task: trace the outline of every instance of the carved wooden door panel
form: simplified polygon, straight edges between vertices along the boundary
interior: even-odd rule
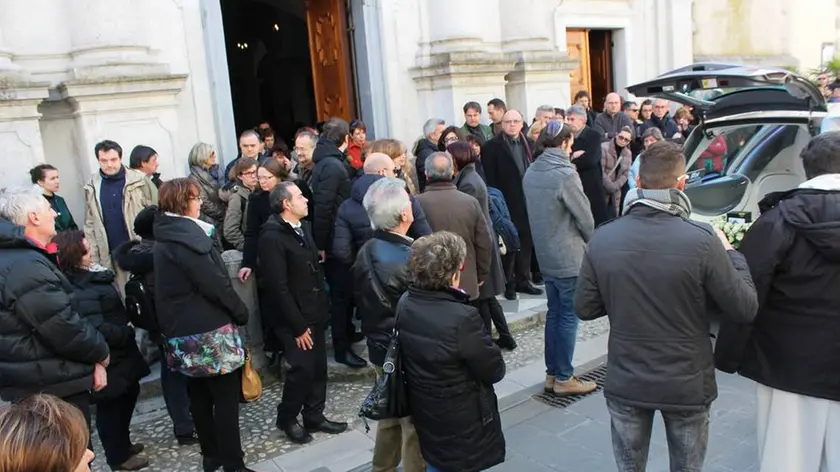
[[[347,26],[346,4],[345,0],[306,0],[307,23],[309,36],[309,43],[318,120],[325,121],[332,117],[340,117],[349,121],[355,117],[355,104],[353,94],[352,73],[349,50]]]
[[[566,32],[567,40],[567,52],[570,58],[578,59],[579,63],[577,68],[571,72],[570,77],[571,81],[570,94],[571,92],[570,100],[573,101],[576,93],[581,90],[591,91],[589,46],[588,29],[573,29],[569,28]]]

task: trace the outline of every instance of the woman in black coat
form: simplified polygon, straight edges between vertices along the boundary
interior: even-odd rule
[[[201,204],[199,185],[189,178],[177,178],[164,183],[159,190],[159,212],[154,221],[155,246],[154,250],[155,303],[160,331],[166,340],[167,366],[187,376],[190,406],[203,457],[204,471],[213,471],[223,466],[225,471],[246,471],[239,431],[239,400],[241,392],[241,368],[246,360],[243,344],[236,327],[247,324],[249,314],[246,306],[234,290],[225,265],[213,241],[215,227],[199,219]]]
[[[59,250],[59,265],[74,287],[73,307],[76,312],[102,334],[108,344],[111,354],[110,362],[107,368],[107,386],[102,390],[92,394],[92,399],[97,406],[96,427],[105,452],[107,462],[114,470],[138,470],[149,465],[149,460],[136,455],[143,450],[143,444],[132,444],[130,440],[129,427],[140,389],[139,380],[151,373],[135,342],[135,331],[129,324],[129,318],[115,284],[115,273],[99,265],[91,265],[91,251],[83,231],[69,230],[57,234],[54,238]]]
[[[446,150],[452,155],[456,171],[455,183],[459,191],[472,196],[478,200],[488,225],[488,232],[493,237],[490,276],[480,288],[480,293],[476,305],[489,333],[491,329],[491,319],[499,334],[499,338],[496,342],[499,347],[512,350],[517,347],[515,340],[509,331],[503,309],[496,297],[505,291],[506,278],[499,249],[498,237],[493,229],[489,211],[489,198],[486,184],[476,169],[477,156],[468,142],[464,141],[459,141],[449,145]]]
[[[484,470],[505,461],[505,444],[493,385],[504,377],[505,365],[500,351],[487,334],[477,309],[468,303],[468,296],[457,288],[460,282],[460,271],[466,258],[466,245],[462,238],[450,232],[441,231],[419,239],[412,245],[409,265],[412,281],[406,296],[399,303],[396,313],[403,366],[407,383],[410,409],[419,438],[422,454],[428,465],[427,471],[467,472]]]

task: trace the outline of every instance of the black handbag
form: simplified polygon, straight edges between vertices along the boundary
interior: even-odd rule
[[[393,330],[390,338],[383,365],[383,374],[379,377],[371,391],[364,400],[360,408],[359,415],[365,425],[366,431],[370,430],[367,419],[376,420],[402,418],[410,415],[407,388],[401,361],[399,335],[399,316],[406,294],[403,294],[397,305]]]

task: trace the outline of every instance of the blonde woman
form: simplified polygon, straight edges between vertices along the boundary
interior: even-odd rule
[[[416,195],[418,186],[413,170],[413,166],[409,165],[406,146],[400,141],[395,139],[383,139],[374,141],[370,149],[370,153],[382,153],[387,155],[393,160],[396,167],[395,176],[405,181],[408,190],[411,195]]]
[[[542,131],[546,126],[546,122],[539,120],[533,123],[529,128],[526,136],[535,142],[538,140],[539,136]]]

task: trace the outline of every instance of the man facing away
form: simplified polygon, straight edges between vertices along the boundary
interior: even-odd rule
[[[96,144],[94,151],[99,164],[99,168],[84,187],[86,208],[84,230],[85,236],[91,247],[92,263],[97,263],[115,271],[111,256],[112,251],[127,241],[136,238],[133,228],[135,218],[143,208],[157,203],[157,188],[148,176],[137,170],[126,168],[121,162],[123,151],[121,146],[113,141],[106,140]],[[125,273],[116,267],[120,288],[125,284]]]
[[[36,393],[47,393],[60,397],[80,409],[90,424],[89,391],[103,389],[108,381],[104,371],[110,359],[108,345],[99,331],[74,312],[71,303],[73,288],[57,266],[55,245],[50,243],[55,233],[54,225],[55,213],[40,191],[32,187],[19,187],[0,190],[0,398],[6,401],[17,401]]]
[[[390,175],[377,180],[370,186],[363,199],[363,204],[373,230],[373,236],[361,247],[353,268],[355,296],[362,323],[362,331],[366,337],[371,363],[375,366],[378,376],[383,374],[382,367],[394,325],[397,302],[410,284],[408,264],[413,239],[407,235],[414,220],[414,206],[406,188],[405,182]],[[421,454],[417,434],[411,417],[385,419],[378,421],[372,467],[372,471],[394,471],[402,460],[404,472],[424,472],[426,464]],[[366,167],[371,157],[382,156],[390,161],[388,156],[380,154],[371,154],[365,162]]]
[[[591,320],[607,315],[611,326],[608,351],[608,372],[604,391],[611,420],[614,455],[620,472],[643,471],[646,465],[654,413],[659,410],[664,420],[672,471],[701,471],[707,447],[710,404],[717,396],[710,332],[711,313],[717,308],[724,320],[745,323],[754,319],[758,306],[756,292],[744,257],[732,249],[722,232],[717,234],[709,225],[690,220],[691,204],[682,190],[686,184],[685,158],[676,144],[664,142],[652,145],[641,157],[639,186],[627,194],[624,216],[599,227],[590,241],[581,266],[575,298],[575,311],[582,320]]]
[[[818,135],[800,152],[807,180],[794,190],[770,194],[760,204],[761,216],[749,230],[741,246],[756,285],[759,303],[758,314],[752,326],[722,324],[716,347],[718,367],[727,372],[735,371],[757,382],[757,433],[761,472],[840,472],[840,380],[840,353],[837,336],[840,331],[840,174],[840,131]]]
[[[277,407],[276,426],[284,431],[291,441],[302,444],[312,441],[310,433],[316,431],[337,434],[346,430],[347,424],[327,420],[324,415],[326,397],[327,369],[325,328],[329,316],[327,295],[324,290],[324,278],[317,249],[308,222],[302,220],[308,212],[307,200],[294,182],[280,182],[271,193],[269,198],[273,214],[262,227],[259,240],[259,256],[265,279],[270,285],[266,291],[269,295],[271,310],[279,319],[270,325],[280,327],[277,333],[283,344],[289,367],[286,373],[281,403]],[[303,428],[298,422],[298,414],[303,414]]]

